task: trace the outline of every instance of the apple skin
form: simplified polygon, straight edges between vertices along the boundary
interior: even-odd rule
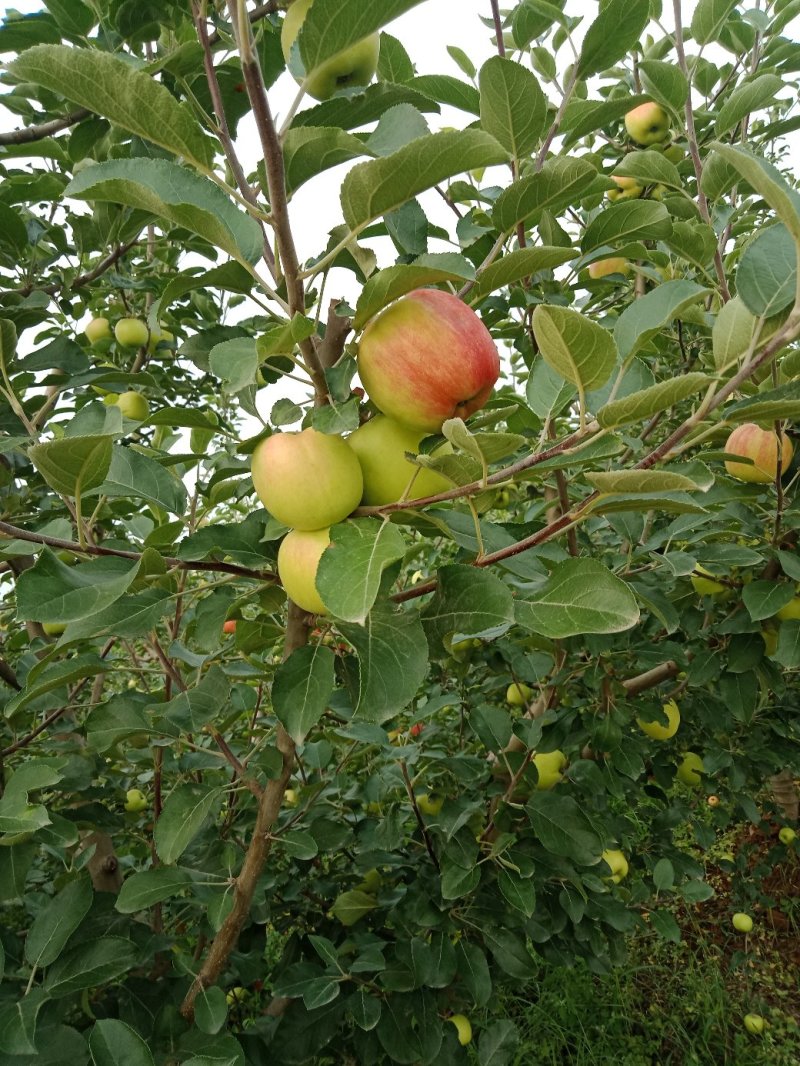
[[[453,487],[449,481],[435,471],[422,468],[408,461],[406,452],[417,454],[424,432],[410,428],[384,415],[377,415],[354,431],[347,440],[357,457],[361,467],[364,486],[362,502],[370,506],[378,506],[395,502],[403,498],[416,499],[444,492]],[[449,443],[446,448],[453,451]]]
[[[148,401],[142,394],[131,390],[120,394],[108,393],[103,400],[109,406],[115,405],[119,407],[124,418],[140,422],[147,418],[150,410]]]
[[[748,1013],[743,1020],[746,1030],[753,1035],[761,1035],[765,1027],[766,1023],[762,1016],[752,1013]]]
[[[228,634],[233,634],[236,632],[237,624],[237,620],[233,619],[229,619],[224,622],[223,627],[223,633]]]
[[[60,622],[46,622],[41,625],[46,636],[60,636],[66,631],[66,623]]]
[[[115,324],[114,333],[117,342],[124,347],[137,348],[147,344],[149,339],[149,332],[146,323],[138,318],[122,318]]]
[[[144,810],[148,807],[148,802],[146,797],[142,791],[138,789],[131,789],[126,791],[126,801],[123,808],[130,813],[138,813]]]
[[[90,344],[94,345],[100,342],[111,338],[111,329],[109,319],[102,317],[98,317],[91,320],[85,328],[84,333]]]
[[[765,484],[774,482],[777,472],[778,454],[778,442],[776,433],[772,430],[764,430],[754,423],[744,423],[732,431],[725,444],[725,452],[751,459],[753,466],[726,460],[725,467],[729,475],[744,482]],[[785,473],[789,466],[793,455],[793,445],[787,436],[783,433],[781,445],[781,474]]]
[[[330,58],[308,74],[305,80],[305,90],[318,101],[329,100],[338,89],[351,86],[366,86],[373,78],[377,69],[380,47],[379,33],[374,33]],[[289,63],[293,45],[298,35],[313,0],[293,0],[286,14],[281,31],[281,43],[285,61]],[[299,84],[303,84],[303,79],[296,78]]]
[[[785,605],[776,613],[775,617],[781,621],[788,621],[800,619],[800,597],[796,596]]]
[[[283,540],[278,551],[278,571],[281,582],[288,597],[302,609],[312,614],[326,614],[327,610],[316,588],[316,575],[320,558],[330,542],[329,529],[304,531],[295,529],[290,531]]]
[[[602,858],[610,868],[611,874],[607,880],[611,880],[613,883],[618,884],[627,876],[629,869],[628,861],[623,852],[617,849],[607,849],[602,852]]]
[[[415,796],[416,800],[417,806],[421,813],[430,816],[434,816],[438,815],[442,808],[444,803],[444,797],[435,796],[429,793],[426,793]]]
[[[747,913],[738,912],[733,915],[732,920],[732,925],[736,931],[747,934],[751,932],[753,928],[753,920]]]
[[[524,684],[513,683],[507,687],[506,697],[506,701],[509,705],[518,707],[525,706],[530,699],[533,693],[531,688]]]
[[[669,132],[669,118],[666,112],[655,102],[649,101],[634,108],[625,115],[625,127],[632,140],[638,144],[645,147],[661,143],[665,141]]]
[[[771,629],[762,629],[761,634],[765,647],[765,655],[772,658],[777,650],[779,640],[779,636],[777,632]]]
[[[643,192],[643,186],[637,183],[636,178],[611,175],[611,180],[617,184],[618,188],[615,190],[609,190],[606,195],[609,200],[613,202],[640,198]]]
[[[439,431],[445,420],[455,417],[465,418],[485,405],[500,374],[499,355],[489,332],[474,311],[452,294],[432,289],[417,289],[406,295],[387,308],[367,325],[359,343],[358,364],[360,378],[371,399],[382,412],[409,427],[430,433]]]
[[[697,786],[701,781],[701,776],[704,772],[704,766],[702,758],[694,752],[688,751],[678,767],[676,776],[683,783],[689,786]]]
[[[663,705],[663,711],[668,720],[666,725],[657,720],[647,721],[637,717],[637,725],[647,736],[659,741],[667,741],[677,733],[681,719],[678,705],[673,699]]]
[[[447,1019],[455,1026],[460,1046],[466,1046],[472,1041],[472,1027],[468,1018],[462,1014],[456,1014],[451,1016]]]
[[[788,847],[793,843],[797,836],[796,832],[792,827],[785,826],[780,829],[778,836],[781,843]]]
[[[690,580],[695,592],[700,596],[704,596],[708,595],[714,597],[719,596],[727,591],[726,586],[715,580],[713,574],[699,564],[696,564],[694,571],[691,575]]]
[[[560,781],[563,775],[562,771],[567,762],[566,756],[558,749],[552,752],[535,754],[532,760],[538,774],[538,778],[536,786],[537,790],[550,790]]]
[[[299,432],[276,433],[260,442],[253,452],[251,466],[254,488],[263,505],[281,523],[299,530],[320,530],[342,521],[360,504],[363,490],[363,479],[358,458],[347,442],[339,436],[324,434],[310,428]]]
[[[608,276],[612,274],[617,274],[626,275],[630,272],[631,266],[629,261],[623,257],[612,257],[607,259],[598,260],[590,264],[588,268],[589,275],[592,279],[597,280]]]
[[[299,793],[294,789],[288,788],[284,793],[284,804],[290,808],[294,808],[298,806],[299,802]]]

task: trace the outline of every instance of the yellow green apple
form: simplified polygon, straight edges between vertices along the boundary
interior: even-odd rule
[[[130,813],[138,813],[146,809],[148,805],[147,799],[144,793],[138,789],[129,789],[126,793],[126,801],[123,808]]]
[[[46,636],[60,636],[66,631],[66,623],[60,622],[46,622],[41,625]]]
[[[284,793],[284,805],[290,808],[294,808],[298,806],[299,800],[299,794],[294,788],[287,788]]]
[[[775,481],[778,468],[778,437],[774,430],[763,429],[754,423],[745,423],[736,427],[726,440],[725,453],[750,459],[752,464],[739,463],[734,460],[726,460],[725,468],[731,476],[745,482],[766,484]],[[793,445],[784,432],[781,438],[781,474],[785,473],[789,466],[793,455]]]
[[[662,710],[667,719],[666,724],[656,720],[647,721],[637,717],[637,723],[639,727],[647,736],[660,741],[665,741],[671,738],[677,733],[680,723],[680,713],[678,705],[673,699],[662,705]]]
[[[536,768],[538,776],[536,788],[540,790],[550,790],[561,780],[567,760],[563,752],[559,750],[546,753],[539,753],[533,756],[532,763]]]
[[[449,481],[436,471],[419,467],[407,459],[406,453],[417,455],[424,431],[411,428],[384,415],[377,415],[354,431],[347,440],[360,462],[364,485],[362,501],[365,505],[376,506],[392,503],[404,498],[416,499],[443,492],[453,487]],[[446,448],[451,452],[453,447],[447,443]]]
[[[85,328],[84,333],[90,344],[94,345],[100,342],[111,338],[111,329],[109,320],[104,317],[98,317],[92,319]]]
[[[701,776],[705,771],[702,758],[696,753],[688,751],[679,765],[677,771],[677,777],[683,783],[689,786],[697,786],[701,781]]]
[[[160,323],[158,327],[150,332],[148,347],[148,351],[151,355],[155,352],[159,345],[163,343],[167,344],[174,340],[174,335]]]
[[[610,257],[610,258],[598,260],[590,264],[588,268],[588,273],[592,279],[597,280],[613,274],[617,274],[626,275],[630,272],[631,266],[630,262],[624,257]]]
[[[316,587],[316,574],[321,556],[330,543],[329,529],[313,530],[295,530],[290,531],[282,540],[278,553],[278,573],[287,596],[302,609],[313,614],[323,614],[327,611]]]
[[[618,884],[627,876],[629,869],[629,865],[626,857],[622,851],[617,849],[607,849],[602,852],[602,858],[610,868],[611,874],[609,880],[613,881],[613,883]]]
[[[626,130],[633,141],[642,146],[651,146],[664,142],[668,136],[670,123],[667,113],[656,102],[650,101],[639,105],[627,113],[624,120]]]
[[[800,620],[800,597],[796,596],[777,611],[775,617],[782,621]]]
[[[430,816],[437,816],[441,810],[444,803],[444,798],[435,794],[427,793],[415,795],[417,806],[421,813]]]
[[[769,629],[762,629],[761,634],[765,647],[765,654],[769,657],[773,657],[777,650],[779,639],[779,635],[775,630]]]
[[[797,836],[796,830],[788,826],[784,826],[780,830],[778,835],[780,842],[786,846],[792,845]]]
[[[358,367],[361,381],[375,405],[385,414],[406,426],[430,433],[439,431],[445,420],[457,417],[465,419],[485,405],[500,374],[499,356],[488,330],[474,311],[453,294],[433,289],[418,289],[399,299],[370,321],[361,337],[358,350]]]
[[[629,177],[611,175],[611,180],[615,182],[618,188],[607,192],[607,198],[613,202],[640,198],[643,191],[643,186],[639,184],[635,178]]]
[[[363,490],[363,479],[358,458],[348,443],[341,436],[326,434],[310,428],[299,432],[275,433],[261,441],[253,452],[251,466],[254,488],[263,505],[279,522],[299,530],[320,530],[341,521],[359,505]]]
[[[297,83],[304,84],[307,92],[316,99],[322,101],[329,99],[339,89],[351,86],[366,86],[372,80],[377,68],[380,49],[379,33],[373,33],[326,60],[313,70],[307,73],[305,80],[296,77]],[[281,44],[285,59],[288,64],[293,47],[313,0],[294,0],[289,7],[284,20],[281,33]]]
[[[149,339],[149,332],[146,323],[139,319],[131,317],[119,319],[114,328],[114,334],[117,341],[123,347],[137,348],[147,344]]]
[[[451,1015],[448,1020],[455,1026],[459,1043],[463,1046],[468,1045],[472,1039],[472,1027],[468,1018],[462,1014]]]
[[[233,1004],[244,1002],[249,996],[249,991],[241,986],[235,986],[226,993],[226,1002],[229,1007],[235,1005]]]
[[[747,934],[751,932],[754,924],[751,916],[742,912],[736,912],[732,918],[732,925],[736,931]]]
[[[760,1015],[753,1013],[748,1013],[743,1019],[745,1028],[753,1035],[761,1035],[766,1025],[765,1019]]]
[[[715,597],[721,595],[727,591],[726,586],[718,581],[712,573],[697,563],[690,577],[691,583],[696,593],[700,596],[710,596]]]
[[[140,422],[147,418],[149,411],[149,403],[141,393],[131,390],[120,394],[108,393],[104,398],[104,403],[109,406],[115,405],[119,407],[124,418]]]
[[[518,707],[526,705],[534,692],[529,686],[519,683],[513,683],[507,687],[506,696],[506,701],[509,705]]]

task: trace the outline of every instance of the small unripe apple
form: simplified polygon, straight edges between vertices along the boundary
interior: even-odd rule
[[[536,786],[537,790],[551,790],[563,778],[563,770],[567,762],[566,757],[562,751],[556,750],[548,753],[539,753],[533,756],[532,763],[536,768],[538,777]]]
[[[111,337],[111,329],[109,320],[104,317],[98,317],[91,320],[85,328],[84,332],[91,345],[94,345]]]
[[[416,800],[417,806],[421,813],[430,816],[437,816],[441,810],[444,803],[444,798],[430,793],[424,793],[416,796]]]
[[[329,529],[303,531],[294,529],[290,531],[283,540],[278,551],[278,571],[281,582],[288,597],[302,609],[313,614],[326,614],[326,608],[316,588],[316,574],[321,556],[330,543]]]
[[[226,634],[233,634],[236,632],[237,624],[237,619],[229,619],[224,622],[223,627],[223,632]]]
[[[472,1027],[468,1018],[462,1014],[457,1014],[449,1017],[448,1019],[455,1027],[460,1045],[465,1046],[471,1042],[472,1038]]]
[[[509,705],[518,707],[526,705],[534,692],[528,685],[513,683],[507,687],[506,696],[506,701]]]
[[[753,1035],[761,1035],[766,1025],[765,1019],[760,1015],[753,1013],[748,1013],[743,1019],[745,1028]]]
[[[404,425],[430,433],[439,431],[445,420],[456,417],[465,418],[484,406],[500,373],[499,355],[489,332],[474,311],[453,294],[433,289],[418,289],[401,298],[384,310],[367,325],[359,343],[358,364],[360,378],[371,399],[382,412]]]
[[[707,799],[707,803],[711,808],[715,808],[719,806],[720,802],[719,796],[715,795],[710,795]]]
[[[629,870],[629,865],[626,857],[623,852],[617,849],[607,849],[602,852],[602,858],[609,867],[611,871],[611,876],[607,879],[618,885],[627,875]]]
[[[637,723],[639,727],[647,736],[660,741],[665,741],[671,738],[677,733],[680,723],[680,713],[678,705],[673,699],[662,705],[663,712],[667,718],[666,724],[656,720],[646,721],[637,717]]]
[[[737,912],[732,916],[732,925],[736,931],[747,934],[751,932],[753,928],[753,920],[747,913]]]
[[[310,428],[299,432],[276,433],[262,440],[253,451],[251,465],[254,488],[263,505],[279,522],[299,530],[320,530],[342,521],[360,504],[363,490],[363,479],[357,455],[342,437],[322,433]]]
[[[624,257],[611,257],[606,259],[598,260],[590,264],[588,268],[588,273],[592,279],[597,280],[612,274],[617,274],[626,275],[630,272],[631,266],[630,262]]]
[[[777,649],[779,640],[779,636],[777,632],[771,629],[762,629],[761,634],[765,647],[765,654],[769,657],[773,657]]]
[[[285,790],[284,795],[284,805],[290,808],[294,808],[298,806],[299,802],[299,793],[294,789],[290,788]]]
[[[41,625],[46,636],[60,636],[66,631],[66,623],[60,622],[46,622]]]
[[[701,775],[705,772],[702,758],[696,753],[689,751],[685,755],[678,767],[676,775],[681,782],[689,786],[695,786],[701,783]]]
[[[677,164],[681,162],[685,156],[684,150],[678,144],[672,143],[663,149],[663,154],[666,159],[674,164]]]
[[[727,590],[725,585],[716,580],[714,575],[700,564],[696,564],[690,578],[692,586],[697,594],[701,596],[709,596],[716,597],[726,592]]]
[[[138,789],[131,789],[126,791],[126,801],[123,808],[130,813],[138,813],[146,809],[148,805],[147,799],[144,793]]]
[[[140,347],[148,343],[149,333],[146,323],[138,318],[121,318],[115,325],[114,334],[117,341],[121,346],[135,348]]]
[[[329,99],[338,89],[350,86],[365,86],[371,81],[377,69],[380,47],[379,33],[373,33],[326,60],[307,75],[304,83],[307,92],[316,99],[322,101]],[[281,33],[281,43],[285,61],[289,62],[293,45],[299,33],[313,0],[295,0],[290,5],[284,20]]]
[[[800,597],[796,596],[777,611],[775,617],[782,621],[800,620]]]
[[[725,453],[741,456],[752,460],[752,465],[726,460],[725,466],[729,475],[745,482],[764,484],[774,482],[777,473],[778,461],[778,439],[775,431],[762,429],[754,423],[744,423],[732,431],[725,445]],[[782,434],[781,443],[781,474],[785,473],[789,466],[793,455],[793,446],[786,434]]]
[[[234,1004],[244,1002],[249,996],[249,992],[241,986],[235,986],[226,993],[226,1002],[228,1006],[233,1006]]]
[[[160,323],[155,330],[151,330],[148,345],[148,353],[153,354],[161,343],[168,343],[174,340],[174,335]]]
[[[140,393],[132,390],[119,394],[109,393],[104,398],[104,402],[109,406],[115,405],[119,407],[124,418],[140,422],[147,418],[150,410],[148,400]]]
[[[665,141],[669,131],[669,118],[666,112],[655,102],[649,101],[634,108],[625,115],[625,127],[631,139],[641,146],[651,146]]]
[[[785,826],[780,829],[778,836],[781,843],[788,847],[793,843],[797,836],[796,832],[792,827]]]
[[[610,201],[615,202],[624,200],[635,199],[641,197],[643,190],[643,186],[639,184],[635,178],[629,177],[611,175],[611,180],[617,184],[618,188],[607,192],[607,197]]]
[[[415,499],[444,492],[453,487],[452,483],[436,471],[419,467],[406,458],[406,453],[417,454],[425,431],[412,429],[384,415],[378,415],[355,430],[347,440],[357,457],[361,467],[364,485],[362,501],[365,505],[376,506],[395,502],[403,498]],[[452,447],[449,443],[435,453],[452,452]]]

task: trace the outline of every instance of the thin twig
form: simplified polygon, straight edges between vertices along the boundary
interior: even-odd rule
[[[90,116],[92,112],[84,108],[80,108],[60,118],[49,120],[37,125],[33,125],[19,130],[9,131],[0,133],[0,146],[27,144],[43,139],[72,126]]]

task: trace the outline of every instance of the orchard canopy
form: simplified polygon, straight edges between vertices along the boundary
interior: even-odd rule
[[[624,961],[631,936],[681,937],[674,909],[711,898],[701,857],[731,823],[772,825],[775,863],[797,858],[795,777],[800,770],[800,573],[795,420],[800,416],[800,200],[791,163],[800,50],[792,35],[798,0],[751,4],[732,0],[527,0],[475,13],[485,54],[441,47],[442,72],[424,73],[398,35],[413,10],[442,41],[461,10],[449,0],[267,0],[43,0],[42,11],[8,12],[0,30],[0,581],[2,745],[0,816],[0,1057],[3,1063],[86,1064],[511,1063],[519,1030],[494,1009],[506,987],[534,996],[538,966],[584,964],[599,975]],[[308,253],[297,240],[315,195],[336,205]]]

